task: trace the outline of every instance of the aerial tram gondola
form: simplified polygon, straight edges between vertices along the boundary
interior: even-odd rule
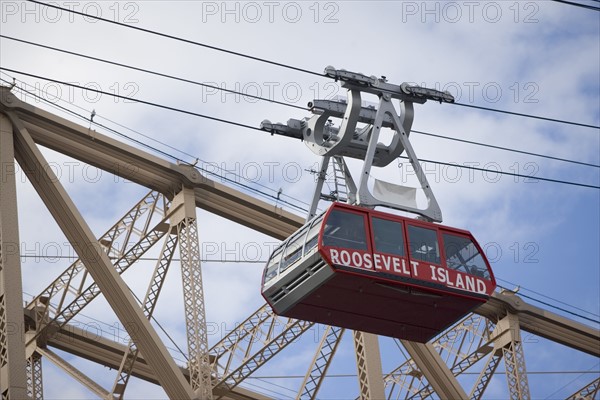
[[[263,295],[275,312],[280,315],[420,342],[425,342],[489,298],[495,287],[493,274],[481,248],[468,231],[334,202],[326,212],[316,217],[276,248],[268,261],[263,278]]]
[[[317,154],[323,156],[320,174],[307,223],[273,251],[265,267],[262,284],[262,295],[276,314],[284,316],[419,342],[426,342],[481,304],[487,301],[496,287],[493,273],[482,249],[469,231],[440,225],[441,212],[408,138],[412,122],[414,102],[423,103],[428,99],[451,102],[453,98],[447,93],[403,84],[399,86],[388,84],[383,77],[379,79],[328,67],[325,71],[348,89],[348,100],[344,102],[319,101],[309,104],[315,116],[301,121],[291,120],[285,125],[263,121],[262,128],[273,133],[302,139]],[[427,199],[427,208],[417,208],[413,189],[375,180],[372,191],[367,183],[372,166],[385,166],[405,151],[412,165]],[[331,160],[337,175],[344,175],[348,205],[335,200],[320,216],[316,214],[325,174]],[[355,184],[344,161],[343,156],[364,159],[359,185]],[[379,109],[361,107],[360,92],[376,93],[380,98]],[[420,214],[419,220],[375,210],[376,205]],[[390,144],[386,146],[377,141],[381,127],[391,127],[395,133]],[[332,128],[330,117],[344,118],[339,129]],[[391,103],[391,98],[400,99],[400,116]],[[357,122],[367,123],[367,128],[356,129]]]

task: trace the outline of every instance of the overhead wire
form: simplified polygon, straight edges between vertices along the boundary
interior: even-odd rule
[[[572,315],[586,320],[592,322],[596,324],[600,324],[600,320],[596,319],[597,320],[582,315],[563,308],[561,307],[556,306],[549,303],[524,294],[523,293],[519,293],[518,295],[537,302],[542,304],[553,308],[567,313]],[[496,285],[499,287],[508,291],[512,291],[511,289],[504,287],[500,285]]]
[[[42,255],[34,254],[23,254],[19,257],[26,259],[39,259],[52,260],[57,259],[76,260],[80,258],[75,255],[58,255],[46,254]],[[245,260],[221,258],[219,259],[200,259],[199,261],[203,262],[212,263],[235,263],[264,264],[268,261],[264,260]],[[141,257],[136,259],[139,261],[158,261],[159,259],[155,257]],[[182,260],[178,258],[173,258],[172,261],[176,262],[180,262]],[[117,260],[119,257],[108,257],[113,260]]]
[[[594,313],[573,305],[543,294],[505,280],[496,277],[497,280],[516,286],[540,296],[588,314],[598,317],[598,319],[592,319],[566,309],[554,305],[524,294],[518,292],[518,296],[522,296],[556,309],[587,320],[596,323],[600,323],[600,315]],[[201,259],[200,262],[215,263],[242,264],[266,264],[268,260],[247,260],[222,258],[220,259]],[[64,259],[75,260],[79,258],[75,255],[50,255],[26,254],[19,257],[26,259]],[[142,257],[137,260],[140,261],[158,261],[158,258],[154,257]],[[500,288],[514,293],[514,290],[501,285],[496,285]],[[180,260],[176,258],[172,258],[174,262],[179,262]]]
[[[556,183],[600,190],[600,186],[569,181],[564,180],[532,176],[498,170],[493,170],[472,166],[440,161],[430,160],[423,158],[419,158],[419,161],[429,163],[464,169],[479,171],[483,172],[509,176],[520,178]],[[409,158],[405,156],[399,156],[399,158],[409,160]]]
[[[197,156],[163,142],[151,136],[120,124],[105,117],[100,114],[96,114],[96,118],[100,118],[145,138],[191,158],[192,160],[196,160],[208,165],[216,166],[212,163],[204,160]],[[118,131],[97,122],[93,120],[93,124],[101,127],[119,136],[150,149],[151,150],[177,161],[192,165],[194,162],[187,162],[171,154],[151,146],[144,142],[139,141]],[[52,107],[58,108],[70,113],[83,120],[89,123],[89,119],[64,107],[58,106],[44,98],[24,89],[20,88],[18,89],[47,103]],[[231,174],[255,185],[271,191],[277,194],[277,190],[245,177],[235,172],[227,171],[227,175]],[[221,179],[230,183],[240,185],[237,181],[233,180],[197,165],[195,167],[200,171]],[[290,199],[308,206],[307,202],[281,192],[280,197],[284,197]],[[275,197],[259,191],[258,194],[270,199],[276,199]],[[80,107],[75,104],[68,103],[81,110],[88,111]],[[217,169],[223,171],[222,166],[216,165]],[[306,208],[297,208],[301,211],[306,211]],[[6,83],[11,83],[3,79],[1,80]],[[26,82],[18,80],[26,85]]]
[[[548,296],[541,293],[509,281],[496,277],[497,280],[509,284],[537,295],[556,302],[567,306],[572,308],[586,313],[596,317],[600,319],[600,315],[570,304],[557,299],[553,297]]]
[[[562,386],[558,389],[543,399],[545,400],[552,399],[556,398],[555,395],[573,383],[580,378],[585,374],[589,372],[585,371],[584,371],[577,377],[573,379],[566,384]],[[600,365],[600,363],[596,363],[596,364],[589,368],[588,371],[590,371],[599,372],[595,369]]]
[[[459,167],[466,167],[466,168],[495,173],[500,173],[503,171],[488,170],[481,168],[463,166],[455,164],[447,163],[443,163],[436,161],[426,160],[422,160],[422,161],[434,163],[439,163],[450,166]],[[539,300],[526,295],[523,297],[527,297],[546,305],[558,309],[562,311],[571,313],[570,311],[561,308]],[[536,179],[547,180],[554,182],[557,180],[550,180],[545,178],[541,178],[521,175],[520,174],[504,173],[513,176],[520,176],[520,177]],[[598,322],[588,318],[575,313],[572,313],[574,316],[578,316],[589,320],[593,322]],[[204,260],[207,262],[221,262],[221,260]],[[77,115],[82,119],[87,120],[86,118],[80,115],[75,113]],[[572,182],[568,182],[562,181],[564,183],[573,184]],[[171,157],[176,158],[174,156],[164,153]],[[105,93],[109,95],[114,95],[111,93]],[[576,308],[576,307],[569,305],[571,307]],[[6,83],[8,81],[2,80]],[[41,79],[45,79],[43,76]],[[261,260],[256,262],[262,262]],[[580,310],[586,312],[588,311],[582,310]],[[404,156],[400,158],[405,158]]]
[[[591,10],[596,11],[600,11],[600,7],[597,7],[576,2],[564,0],[551,0],[554,2],[560,3],[573,6]],[[594,1],[596,0],[591,0]]]
[[[499,109],[457,102],[447,103],[450,104],[465,107],[487,111],[510,115],[530,118],[540,120],[558,123],[589,128],[596,129],[600,129],[600,126],[558,119],[541,116],[530,114],[522,113]]]
[[[217,177],[232,184],[236,185],[282,204],[284,204],[303,212],[307,211],[306,208],[282,199],[281,196],[274,196],[232,179],[218,174],[214,172],[198,166],[193,166],[200,171]],[[118,131],[95,121],[92,122],[92,123],[117,135],[165,156],[192,166],[194,165],[169,153],[151,146],[146,143],[133,138]],[[51,106],[55,107],[78,117],[86,121],[90,120],[84,116],[62,106],[51,103]],[[27,93],[44,101],[48,101],[47,100],[29,91],[20,88],[19,90],[22,90]],[[306,203],[302,201],[286,195],[285,197],[298,201],[306,205]],[[256,184],[270,190],[275,191],[261,184]],[[111,93],[106,92],[102,92],[103,94],[112,95]],[[0,80],[10,84],[10,82],[3,79]],[[55,83],[63,83],[59,81]],[[93,89],[85,89],[89,91]],[[264,132],[260,128],[259,131]]]
[[[324,74],[302,68],[296,67],[264,58],[252,56],[248,54],[230,50],[188,39],[186,39],[176,36],[137,26],[131,25],[121,22],[88,14],[71,9],[62,7],[56,4],[42,2],[35,0],[27,0],[29,2],[45,6],[89,18],[93,18],[100,21],[132,29],[142,32],[174,40],[181,42],[198,46],[212,50],[229,54],[285,68],[300,72],[321,76],[325,76]]]
[[[168,347],[167,348],[173,351],[178,352],[185,358],[185,362],[189,361],[189,358],[187,356],[175,342],[172,338],[164,329],[156,319],[152,317],[153,321],[156,322],[159,327],[172,343],[176,348]],[[88,315],[78,311],[77,315],[88,319],[97,323],[102,324],[111,328],[115,328],[115,326],[108,323],[99,319]],[[27,292],[23,291],[23,294],[29,296],[33,299],[37,297]],[[81,322],[74,318],[72,319],[77,322]],[[117,330],[122,330],[118,327],[116,327]],[[122,329],[125,331],[126,333],[126,329]],[[183,359],[178,361],[184,361]],[[55,308],[57,306],[52,306]]]
[[[254,99],[304,110],[308,110],[308,108],[276,100],[237,91],[205,83],[179,77],[143,68],[117,62],[84,54],[37,43],[0,34],[0,38],[11,40],[22,43],[74,56],[128,69],[178,81],[224,92],[233,94],[237,94]]]
[[[325,74],[303,68],[296,67],[288,64],[278,62],[223,48],[172,35],[141,27],[88,14],[72,9],[61,7],[55,4],[46,3],[36,0],[27,0],[27,1],[85,17],[120,26],[182,42],[241,57],[301,72],[326,78],[332,78]],[[448,103],[456,105],[493,112],[554,122],[596,129],[600,129],[600,126],[580,123],[530,114],[520,113],[480,106],[461,103]]]
[[[120,67],[157,76],[212,89],[272,103],[298,109],[305,111],[310,111],[309,107],[304,107],[293,104],[229,89],[167,74],[160,72],[138,67],[84,54],[42,44],[0,34],[0,38],[2,38],[50,50]],[[600,165],[573,160],[541,154],[483,143],[436,134],[412,129],[412,132],[441,139],[454,141],[506,151],[559,161],[598,168],[600,168]],[[193,156],[152,138],[147,136],[147,138],[191,157]]]
[[[590,374],[599,372],[593,370],[594,366],[588,370],[575,370],[567,371],[569,370],[557,371],[526,371],[526,375],[543,375],[566,374]],[[261,375],[259,376],[251,376],[246,379],[301,379],[305,378],[305,375]],[[358,377],[356,373],[352,374],[327,374],[326,378],[353,378]],[[464,371],[459,375],[480,375],[480,372],[472,372]],[[497,371],[497,373],[504,374],[506,371]],[[410,359],[410,357],[405,357],[406,359]]]
[[[549,159],[569,163],[576,164],[589,167],[600,168],[600,164],[595,164],[568,159],[536,153],[517,149],[504,147],[500,146],[457,138],[416,130],[412,129],[409,133],[415,133],[447,140],[470,144],[478,146],[486,147],[504,151],[517,153],[536,157]]]
[[[238,122],[215,117],[186,110],[149,101],[129,97],[92,88],[87,88],[83,86],[55,79],[0,66],[0,70],[3,70],[56,83],[89,91],[96,93],[123,99],[171,111],[224,123],[265,133],[265,131],[257,127]],[[528,176],[523,174],[492,170],[471,166],[461,165],[439,161],[423,159],[421,157],[420,161],[472,170],[476,170],[510,176],[563,184],[600,190],[600,186],[549,178]],[[398,158],[408,159],[405,155]],[[99,124],[99,126],[110,129],[100,124]]]

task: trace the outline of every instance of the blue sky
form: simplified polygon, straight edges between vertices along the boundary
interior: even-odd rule
[[[411,82],[450,91],[462,103],[600,125],[600,24],[597,12],[548,1],[454,2],[178,2],[150,1],[142,2],[77,2],[75,10],[318,72],[328,65],[378,76],[385,75],[391,83]],[[444,224],[470,229],[487,251],[501,286],[520,285],[523,293],[597,320],[600,313],[600,190],[425,164],[426,172],[444,214]],[[13,76],[37,89],[45,90],[47,100],[88,115],[95,109],[96,120],[189,162],[198,157],[200,165],[211,171],[227,169],[226,177],[273,195],[282,189],[282,199],[306,207],[312,192],[313,176],[308,172],[319,160],[300,142],[200,118],[188,116],[62,86],[39,79],[3,72],[1,78],[11,80]],[[2,1],[1,34],[165,73],[300,106],[314,99],[345,95],[331,80],[162,38],[129,29],[53,11],[26,2]],[[70,56],[1,38],[0,58],[2,66],[255,126],[265,118],[277,123],[309,116],[302,110],[241,97]],[[414,109],[416,130],[599,165],[600,139],[598,130],[430,102]],[[411,143],[421,158],[600,186],[599,169],[433,138],[413,133]],[[147,191],[131,183],[115,182],[108,172],[98,176],[95,170],[48,150],[45,154],[61,173],[61,180],[96,233],[101,234]],[[207,319],[220,328],[209,338],[212,343],[262,304],[259,291],[260,263],[204,263]],[[564,398],[600,374],[599,360],[534,337],[524,346],[529,372],[574,371],[578,373],[529,375],[533,398]],[[216,260],[265,259],[276,241],[198,209],[201,249]],[[66,241],[23,176],[19,180],[20,235],[29,253],[42,252],[57,242],[66,254]],[[308,339],[294,345],[256,375],[303,375],[316,345]],[[176,271],[171,271],[163,303],[156,312],[179,343],[186,343],[182,317],[173,316],[172,307],[182,307]],[[33,295],[45,287],[68,264],[23,259],[24,290]],[[45,362],[46,398],[94,398],[50,364]],[[330,378],[321,394],[324,399],[353,397],[358,392],[355,378]],[[331,373],[355,374],[351,342],[345,337]],[[393,163],[375,176],[403,184],[414,183],[406,164]],[[382,339],[384,372],[404,361],[391,339]],[[70,359],[108,388],[115,371]],[[118,320],[101,299],[84,313],[113,326]],[[300,380],[273,379],[263,387],[285,396]],[[496,376],[485,398],[498,399],[508,396],[503,375]],[[129,390],[141,398],[162,396],[154,386],[135,381]],[[146,275],[130,274],[129,283],[143,293]],[[22,99],[63,115],[43,102],[21,95]],[[70,393],[50,382],[68,382]],[[539,293],[568,304],[578,309],[541,297]],[[80,324],[93,322],[81,316]]]

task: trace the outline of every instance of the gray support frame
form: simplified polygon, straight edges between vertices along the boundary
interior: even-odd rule
[[[2,399],[27,399],[26,359],[24,341],[24,324],[22,302],[22,289],[17,207],[14,154],[13,131],[12,125],[7,116],[0,114],[0,166],[1,170],[0,211],[0,392]]]
[[[102,291],[114,312],[125,327],[136,328],[129,333],[135,340],[138,347],[150,365],[156,372],[162,386],[170,398],[187,399],[194,398],[193,392],[154,329],[146,318],[123,280],[115,270],[108,256],[97,240],[72,201],[52,171],[44,166],[48,164],[19,119],[9,113],[9,117],[18,131],[14,136],[16,158],[39,195],[93,278]]]
[[[358,204],[369,206],[381,205],[396,209],[418,214],[431,221],[442,222],[442,213],[431,187],[408,138],[409,130],[404,127],[412,125],[413,105],[410,101],[401,103],[401,117],[398,116],[389,96],[383,94],[380,98],[379,105],[373,126],[359,182],[357,197]],[[394,139],[400,142],[401,146],[393,146],[399,149],[404,149],[415,172],[428,203],[425,209],[421,209],[406,205],[389,202],[382,199],[377,199],[370,191],[368,187],[368,180],[371,175],[371,170],[383,121],[386,115],[391,118],[395,134]],[[410,123],[405,123],[406,119],[410,119]],[[357,90],[353,88],[349,91]]]

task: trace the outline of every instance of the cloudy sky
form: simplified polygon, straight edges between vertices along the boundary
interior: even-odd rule
[[[147,29],[319,73],[328,65],[387,78],[390,83],[410,82],[451,92],[460,103],[600,126],[600,22],[598,11],[551,1],[443,2],[360,1],[318,2],[83,1],[53,3],[133,27]],[[21,99],[87,126],[88,122],[53,107],[62,106],[88,117],[94,109],[97,121],[162,152],[143,148],[162,157],[198,163],[200,167],[224,177],[215,179],[258,196],[301,215],[311,197],[314,179],[310,172],[320,161],[302,143],[238,126],[140,104],[108,95],[112,93],[256,127],[266,118],[276,123],[310,116],[306,111],[78,57],[13,40],[24,40],[302,107],[312,100],[346,95],[331,79],[238,56],[23,1],[2,1],[1,6],[0,77],[10,83],[15,76]],[[441,139],[413,133],[412,144],[421,159],[477,167],[532,177],[525,178],[428,163],[422,164],[444,214],[444,224],[471,230],[487,252],[499,284],[569,311],[541,306],[597,328],[600,311],[600,204],[599,189],[544,181],[540,177],[599,187],[600,137],[598,129],[430,102],[415,106],[414,130],[595,165],[584,165]],[[214,260],[203,264],[208,320],[215,328],[209,337],[211,345],[263,303],[259,290],[262,264],[244,261],[265,260],[276,240],[198,209],[198,224],[203,258]],[[148,191],[51,151],[44,152],[95,233],[101,235]],[[69,253],[69,246],[22,173],[18,178],[20,232],[22,245],[25,301],[40,291],[68,266],[68,261],[35,257]],[[530,374],[531,391],[534,398],[564,398],[600,374],[599,360],[534,337],[526,342],[527,367]],[[180,345],[185,345],[179,277],[172,270],[157,315]],[[303,375],[316,345],[309,340],[299,344],[256,375]],[[90,393],[45,361],[46,398],[95,398]],[[76,319],[80,325],[92,324],[109,337],[119,322],[101,298]],[[347,398],[357,395],[356,378],[330,378],[321,393],[324,398]],[[249,380],[274,397],[293,396],[300,379]],[[401,159],[375,175],[400,184],[415,184],[409,166]],[[107,388],[116,372],[63,355]],[[351,341],[344,341],[333,374],[355,374]],[[155,386],[133,380],[130,389],[131,398],[160,398],[165,395]],[[383,338],[384,372],[399,364],[394,343]],[[507,397],[506,379],[498,375],[487,390],[487,399]],[[143,295],[149,275],[139,272],[126,277],[134,289]],[[24,72],[106,92],[100,94],[5,70]],[[20,88],[38,93],[45,101],[23,93]],[[112,137],[116,135],[98,126],[97,130]],[[597,7],[596,1],[574,0]]]

